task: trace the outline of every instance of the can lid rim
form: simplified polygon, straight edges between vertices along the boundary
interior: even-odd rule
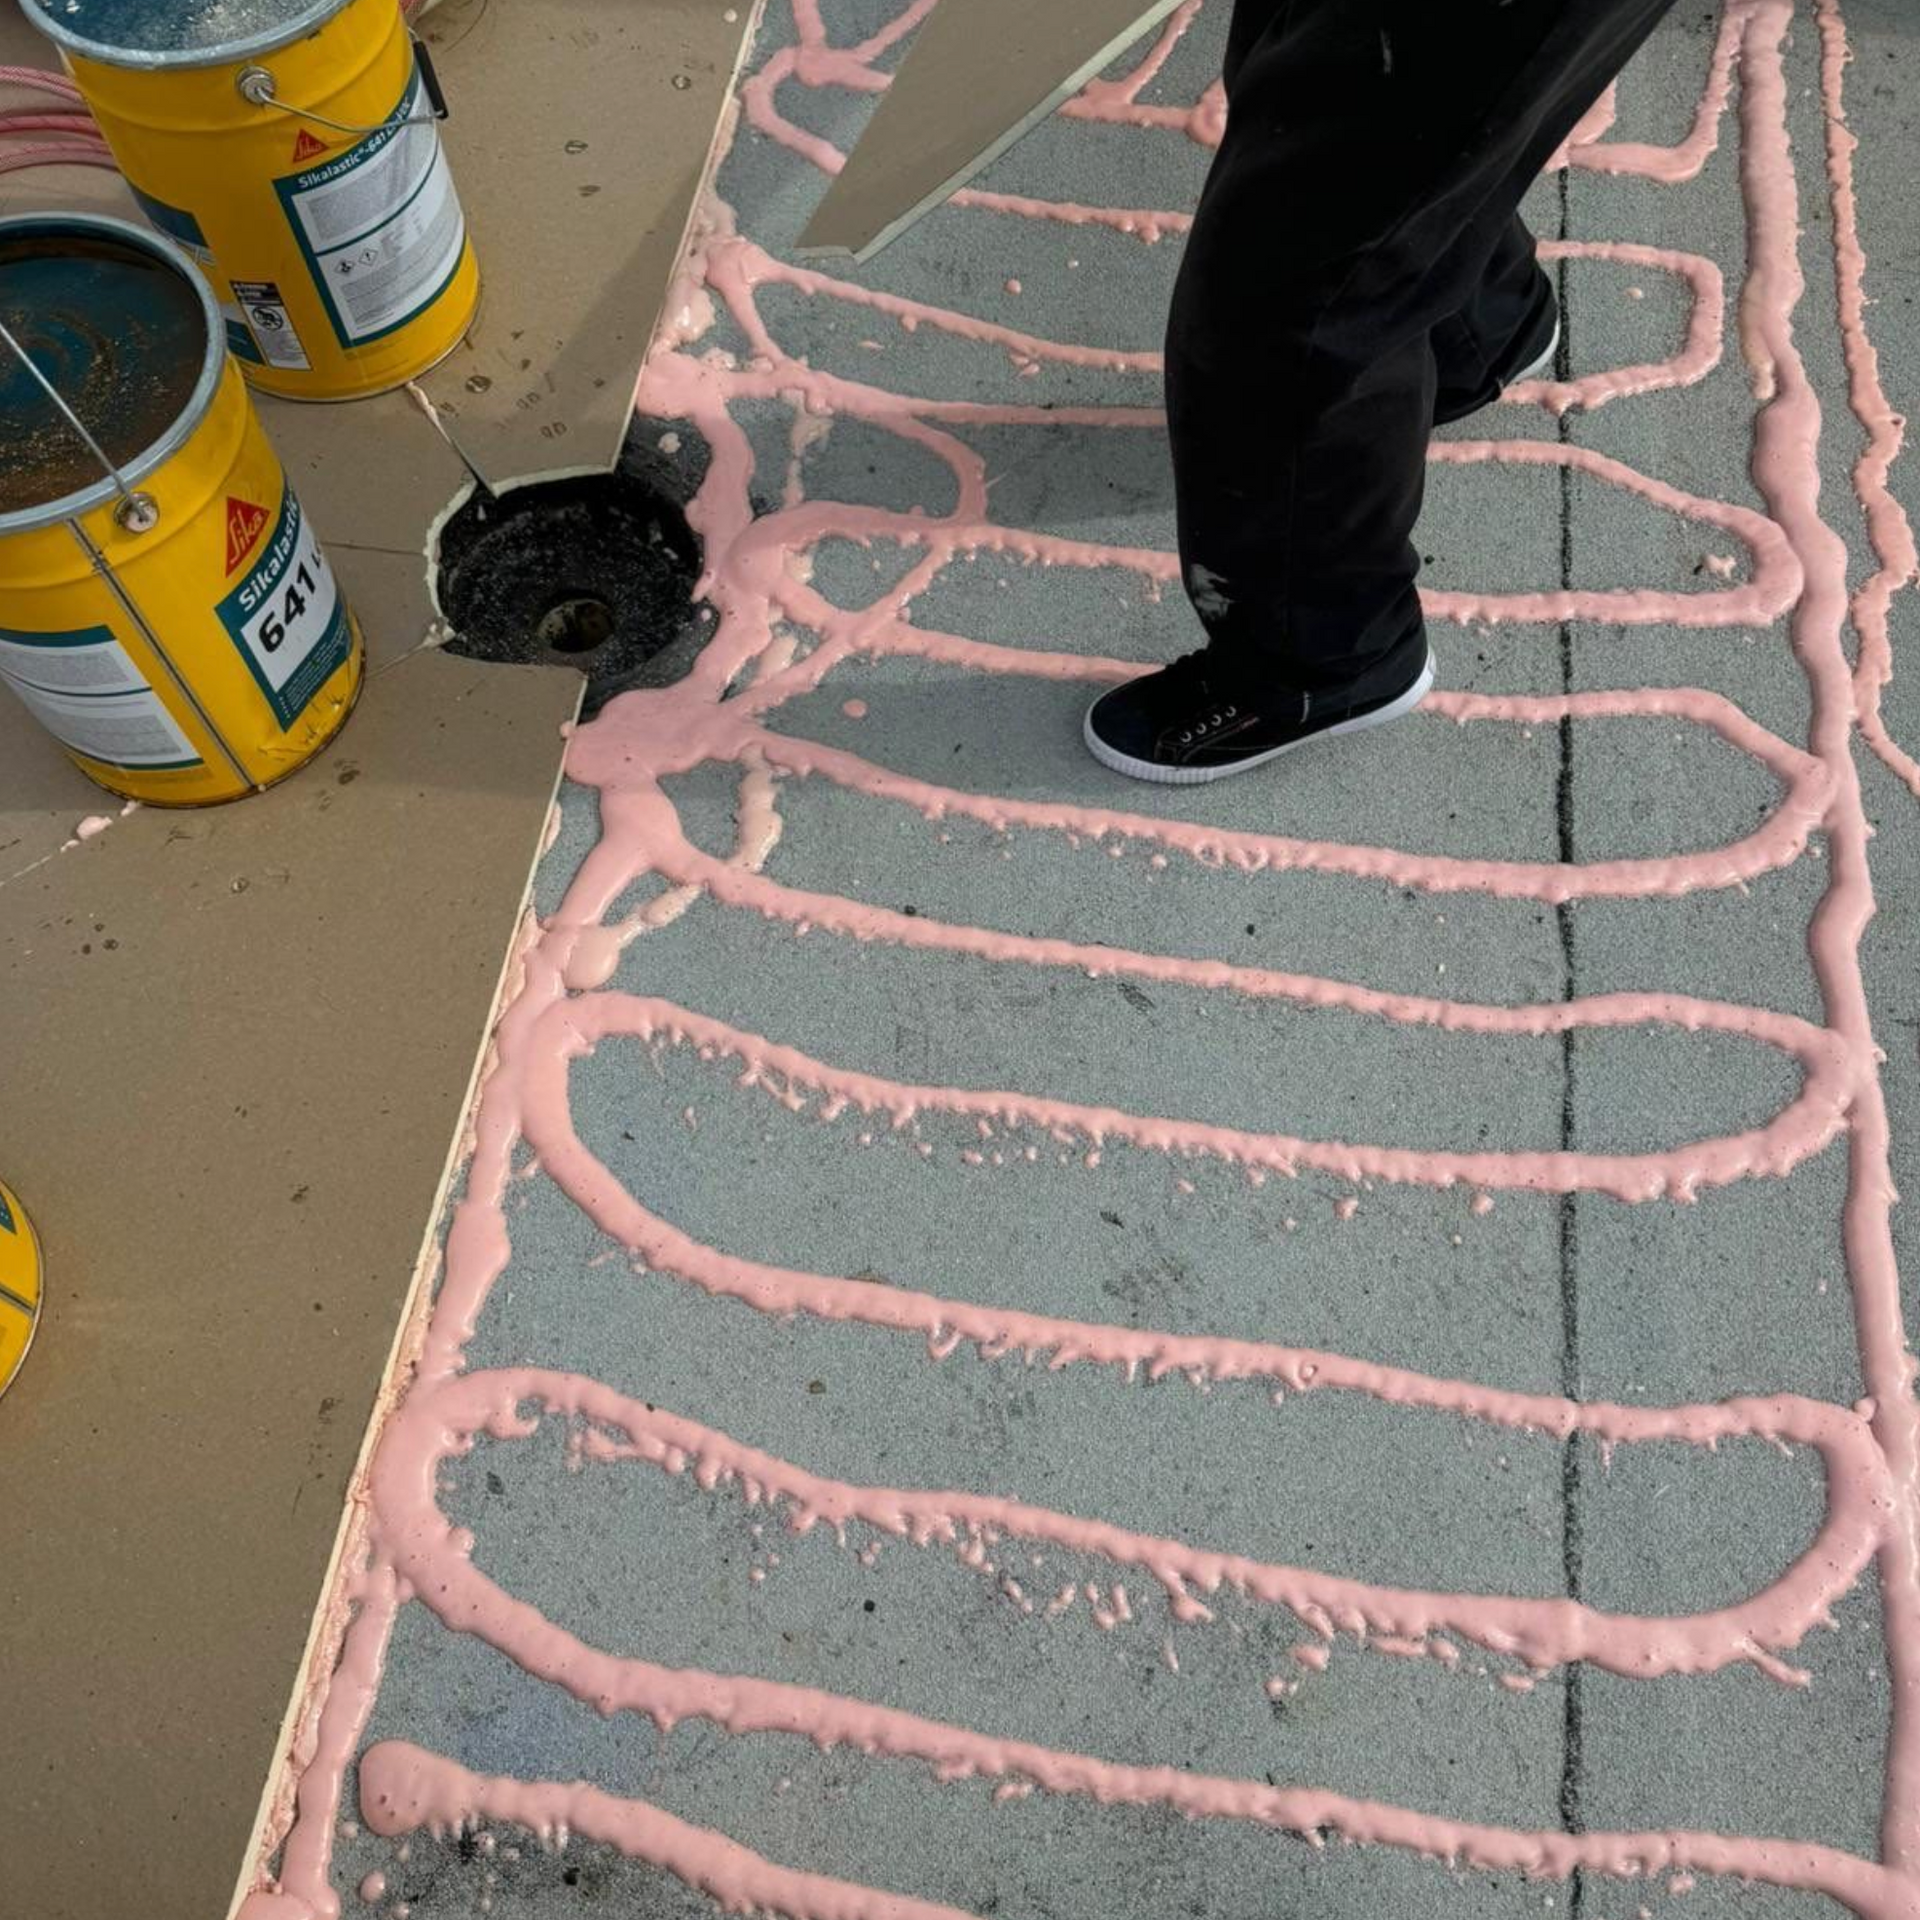
[[[274,50],[310,35],[346,6],[350,0],[313,0],[287,19],[238,38],[206,46],[160,49],[133,49],[86,37],[50,15],[43,0],[26,0],[22,9],[32,24],[64,50],[100,64],[135,70],[156,70],[219,67]]]
[[[224,324],[208,284],[189,257],[170,240],[137,224],[109,216],[73,213],[39,213],[0,218],[0,243],[38,230],[52,235],[92,235],[114,238],[150,252],[184,278],[199,296],[206,342],[201,368],[193,389],[174,419],[149,446],[117,465],[118,476],[128,484],[147,476],[177,452],[205,417],[219,385],[227,358]],[[35,505],[0,513],[0,537],[77,519],[119,496],[115,481],[105,475],[89,486]]]

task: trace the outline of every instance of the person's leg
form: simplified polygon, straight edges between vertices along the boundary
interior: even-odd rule
[[[1664,0],[1266,0],[1239,0],[1266,21],[1239,61],[1224,142],[1195,220],[1170,319],[1167,382],[1184,555],[1209,634],[1241,658],[1306,689],[1341,687],[1406,643],[1419,626],[1410,533],[1421,501],[1432,400],[1431,333],[1482,295],[1495,256],[1513,249],[1517,203],[1530,179],[1671,3]]]
[[[1528,182],[1672,2],[1662,0],[1237,0],[1227,128],[1188,240],[1168,330],[1167,395],[1184,577],[1210,643],[1196,665],[1107,697],[1088,718],[1088,742],[1109,764],[1152,778],[1208,778],[1271,753],[1257,743],[1281,721],[1311,733],[1401,700],[1427,667],[1411,533],[1421,504],[1437,384],[1433,332],[1479,297]]]
[[[1502,389],[1551,353],[1558,339],[1559,319],[1554,283],[1538,262],[1535,238],[1516,212],[1497,243],[1476,290],[1464,306],[1435,324],[1431,337],[1436,366],[1435,423],[1462,419],[1497,399]]]

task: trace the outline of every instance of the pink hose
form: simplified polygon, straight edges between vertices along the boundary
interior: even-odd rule
[[[54,164],[94,165],[110,168],[115,164],[74,83],[63,75],[34,68],[0,65],[0,86],[11,86],[54,96],[54,103],[0,109],[0,139],[30,136],[21,147],[0,146],[0,173]]]
[[[63,164],[97,166],[113,170],[116,164],[105,147],[101,146],[37,147],[17,153],[0,152],[0,174],[37,166]]]
[[[42,90],[76,100],[80,97],[78,88],[67,76],[52,71],[25,67],[0,65],[0,84],[9,84]]]
[[[96,139],[100,137],[91,116],[83,113],[0,111],[0,134],[34,131],[68,133]]]

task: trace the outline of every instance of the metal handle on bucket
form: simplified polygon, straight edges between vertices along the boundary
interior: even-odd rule
[[[0,337],[96,459],[119,495],[113,517],[121,529],[131,534],[144,534],[157,525],[160,517],[157,501],[148,493],[132,489],[98,441],[7,326],[0,321]]]
[[[440,122],[451,116],[429,54],[423,43],[415,39],[412,44],[418,68],[432,111],[372,126],[345,124],[316,111],[278,99],[274,74],[260,65],[247,65],[236,77],[236,87],[241,96],[255,106],[272,107],[284,113],[307,120],[337,132],[363,136],[381,133],[393,128]]]

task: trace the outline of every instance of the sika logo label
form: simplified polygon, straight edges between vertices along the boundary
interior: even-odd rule
[[[297,135],[292,151],[292,161],[297,164],[329,151],[327,144],[319,139],[309,130],[302,128]]]
[[[268,516],[266,508],[229,495],[226,501],[226,573],[230,578],[245,561],[267,523]]]

